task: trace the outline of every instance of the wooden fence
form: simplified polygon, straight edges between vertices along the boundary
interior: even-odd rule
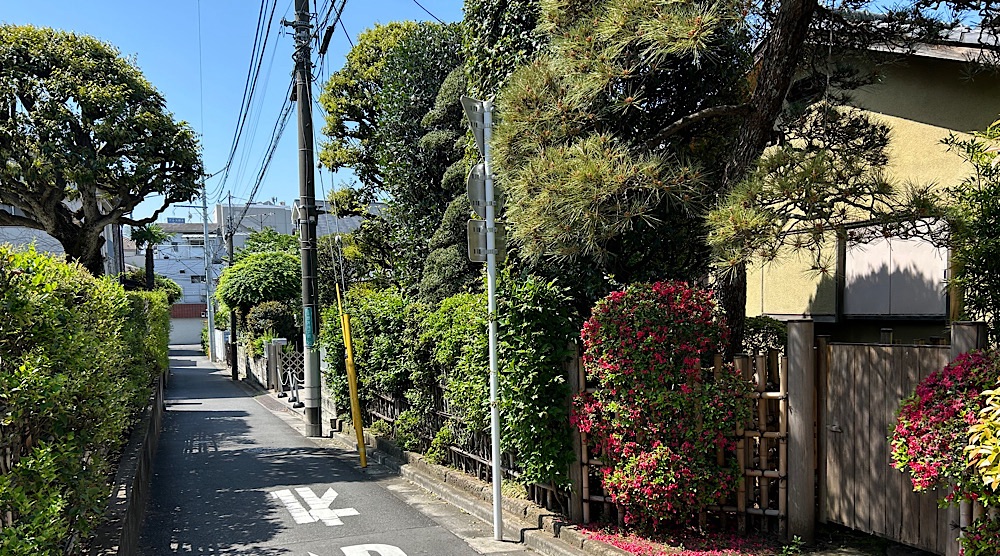
[[[914,494],[908,475],[892,469],[888,436],[901,400],[911,393],[919,381],[948,364],[950,356],[950,346],[830,344],[827,348],[828,367],[825,429],[824,438],[826,471],[820,482],[822,506],[821,518],[860,531],[895,540],[911,546],[941,554],[946,552],[947,544],[957,536],[948,523],[948,510],[937,507],[938,492]],[[820,362],[821,374],[827,362]]]
[[[822,337],[817,340],[818,398],[818,434],[819,520],[832,522],[941,555],[957,555],[959,546],[955,539],[980,509],[965,505],[960,508],[938,508],[937,500],[947,494],[937,491],[920,494],[914,493],[908,475],[891,468],[889,437],[901,400],[913,392],[917,384],[933,372],[941,369],[957,356],[985,345],[985,329],[982,323],[952,323],[952,345],[847,344],[830,343]]]

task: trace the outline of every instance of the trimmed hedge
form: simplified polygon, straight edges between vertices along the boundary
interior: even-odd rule
[[[149,400],[151,380],[166,369],[169,320],[166,296],[159,292],[127,292],[109,278],[96,279],[80,265],[33,251],[0,246],[0,297],[6,317],[0,325],[0,491],[0,553],[11,556],[77,554],[82,552],[81,542],[100,522],[110,490],[106,481],[129,429]]]
[[[352,315],[352,332],[363,407],[369,407],[379,393],[406,408],[396,417],[392,432],[398,444],[406,450],[430,450],[436,460],[444,460],[449,443],[471,449],[467,444],[487,433],[489,426],[489,371],[486,294],[458,294],[445,299],[434,310],[392,289],[379,290],[357,287],[349,291],[347,309]],[[568,346],[578,331],[569,299],[559,285],[530,276],[513,276],[505,272],[500,281],[499,332],[498,340],[504,451],[514,456],[521,481],[564,487],[568,485],[567,468],[572,458],[565,363],[572,353]],[[334,391],[338,407],[345,414],[349,405],[342,358],[343,350],[339,316],[335,310],[325,312],[322,341],[332,368],[325,378]]]

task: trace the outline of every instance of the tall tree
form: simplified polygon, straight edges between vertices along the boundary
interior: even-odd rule
[[[172,235],[156,224],[148,224],[131,228],[130,237],[136,244],[137,248],[141,248],[145,247],[145,282],[147,290],[153,290],[155,286],[154,263],[153,250],[155,246],[163,243],[169,239]]]
[[[536,263],[548,259],[581,263],[579,270],[596,278],[609,277],[622,282],[660,278],[695,279],[707,271],[707,252],[698,207],[699,199],[719,189],[719,179],[704,168],[718,166],[736,129],[734,120],[684,119],[708,106],[730,107],[740,102],[745,93],[743,44],[748,40],[740,25],[737,5],[666,3],[633,0],[595,3],[557,1],[542,3],[539,30],[547,35],[550,45],[532,62],[510,75],[498,99],[498,124],[494,137],[497,172],[508,197],[507,217],[514,223],[513,235],[522,257]],[[602,296],[603,292],[592,288],[591,295]]]
[[[6,162],[0,169],[0,203],[18,207],[23,215],[0,210],[0,224],[42,229],[61,243],[69,257],[79,261],[94,274],[103,274],[102,230],[113,223],[140,226],[153,222],[169,205],[194,198],[203,172],[198,143],[192,130],[185,122],[177,122],[165,107],[165,99],[143,76],[139,69],[110,45],[90,37],[46,28],[5,25],[0,26],[0,158]],[[131,215],[140,202],[153,195],[163,195],[161,206],[146,218],[137,218]]]
[[[836,91],[865,83],[872,78],[851,61],[873,50],[897,51],[934,36],[941,27],[923,0],[875,16],[865,11],[867,2],[848,0],[821,7],[816,0],[711,3],[632,0],[591,3],[580,0],[543,0],[539,28],[552,43],[539,58],[512,75],[499,101],[501,125],[497,133],[498,168],[510,194],[508,215],[516,227],[514,235],[528,256],[538,258],[596,259],[602,272],[614,270],[624,279],[636,278],[627,271],[656,269],[655,260],[642,257],[648,240],[687,231],[698,251],[704,247],[697,230],[713,201],[745,180],[768,145],[779,144],[808,117],[806,108],[819,101],[836,101]],[[738,263],[716,281],[735,347],[739,345],[745,313],[746,267]],[[691,240],[665,245],[667,251],[690,250]],[[677,272],[676,265],[667,262],[658,268]],[[645,251],[650,258],[662,256],[661,249]]]
[[[450,24],[399,22],[376,26],[362,33],[342,69],[331,76],[320,99],[327,113],[327,124],[324,131],[328,138],[321,153],[321,162],[332,169],[351,168],[360,182],[358,192],[366,205],[377,200],[386,202],[386,208],[378,217],[388,223],[389,241],[395,253],[394,281],[406,287],[416,287],[427,251],[427,240],[438,224],[446,206],[456,192],[442,189],[442,172],[452,161],[448,150],[421,148],[421,140],[427,132],[421,121],[431,109],[444,80],[460,62],[461,31],[458,25]]]

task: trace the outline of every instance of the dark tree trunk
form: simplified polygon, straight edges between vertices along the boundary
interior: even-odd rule
[[[775,124],[782,111],[784,100],[798,65],[800,52],[807,35],[810,23],[817,5],[817,0],[782,0],[773,26],[757,57],[758,62],[751,79],[753,86],[749,101],[750,109],[740,130],[733,154],[725,169],[724,186],[727,191],[744,179],[775,134]],[[726,323],[730,331],[730,344],[725,354],[730,355],[741,351],[745,325],[747,276],[745,265],[740,265],[717,279],[716,286],[719,299],[724,310]]]
[[[147,244],[145,255],[145,274],[146,288],[151,291],[155,288],[154,267],[153,248],[153,244]]]
[[[92,230],[86,229],[82,230],[76,226],[67,224],[56,230],[46,230],[51,236],[61,243],[68,258],[79,263],[95,276],[101,276],[105,274],[104,257],[101,250],[105,242],[104,238],[100,235],[103,230]]]

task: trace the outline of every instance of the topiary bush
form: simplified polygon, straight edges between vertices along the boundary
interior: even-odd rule
[[[0,552],[11,556],[76,554],[81,551],[80,539],[85,539],[101,520],[109,490],[106,480],[129,428],[148,401],[151,380],[165,369],[169,322],[165,295],[155,292],[128,293],[111,279],[96,279],[82,267],[30,249],[22,251],[0,245],[0,300],[5,310],[5,323],[0,329],[0,406],[5,416],[0,422],[0,446],[9,456],[0,459],[0,516],[4,516],[0,534]]]
[[[604,488],[614,502],[623,506],[625,523],[641,529],[656,530],[668,524],[684,522],[709,505],[721,503],[736,489],[741,472],[733,456],[720,466],[716,459],[716,445],[734,451],[736,442],[731,436],[735,422],[749,418],[749,406],[743,398],[750,385],[740,378],[732,366],[727,366],[716,380],[706,379],[703,364],[725,344],[726,330],[716,319],[711,293],[676,282],[661,282],[653,284],[634,284],[599,301],[583,328],[584,360],[588,380],[596,386],[596,392],[580,394],[575,400],[573,420],[603,461]]]

